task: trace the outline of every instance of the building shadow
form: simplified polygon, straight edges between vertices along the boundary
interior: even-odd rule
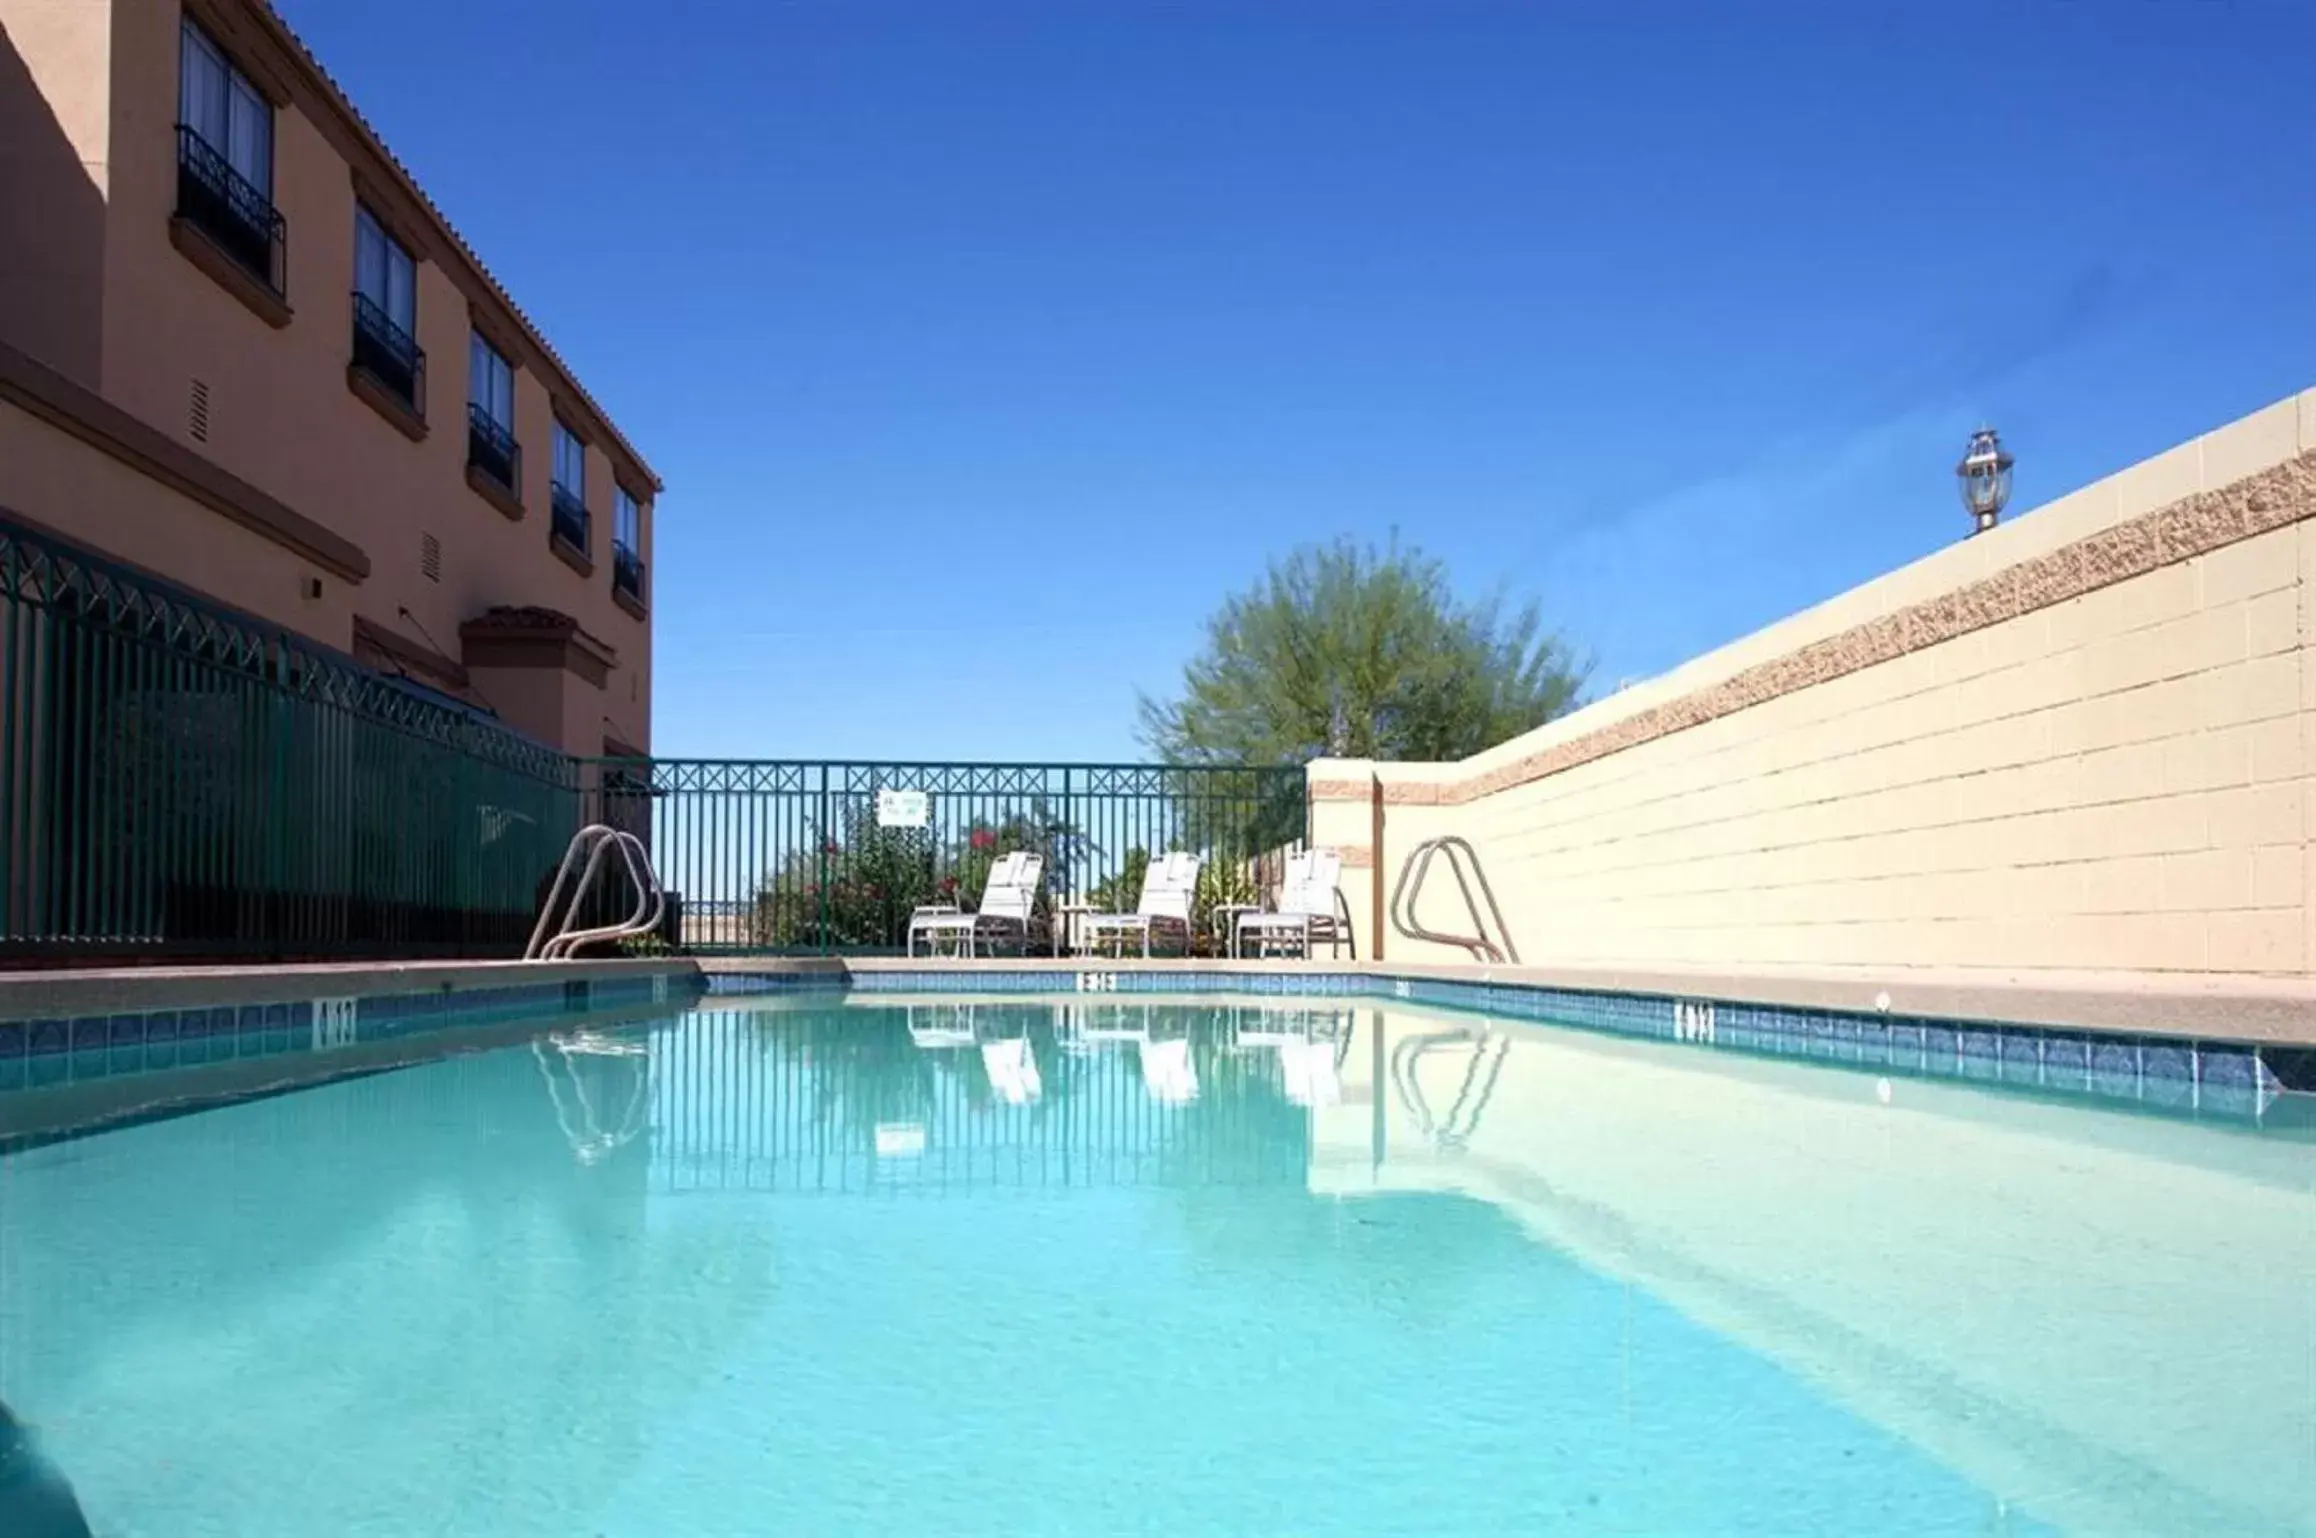
[[[0,342],[26,353],[88,388],[97,388],[101,364],[106,201],[24,52],[32,47],[61,56],[85,51],[69,30],[103,25],[104,8],[49,9],[57,35],[33,39],[20,21],[17,34],[0,23]],[[109,81],[102,77],[51,84],[87,92],[91,112],[110,114]]]

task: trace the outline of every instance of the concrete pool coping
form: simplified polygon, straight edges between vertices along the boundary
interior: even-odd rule
[[[158,1009],[300,1002],[322,997],[468,992],[586,980],[699,976],[699,968],[687,957],[658,957],[556,962],[490,961],[435,961],[109,968],[0,973],[0,1019],[42,1019]]]
[[[1354,975],[1545,988],[1871,1014],[1878,1012],[2005,1025],[2048,1026],[2082,1031],[2316,1047],[2316,980],[2229,977],[2165,978],[2110,972],[1879,971],[1769,967],[1738,974],[1718,969],[1524,966],[1423,962],[1050,957],[992,958],[761,958],[722,956],[698,958],[699,970],[708,976],[1104,972],[1203,975]]]
[[[170,1007],[302,1001],[321,996],[448,993],[583,980],[747,976],[848,978],[863,975],[1129,972],[1156,975],[1346,975],[1518,986],[1871,1014],[1875,1013],[2125,1034],[2316,1047],[2316,979],[2227,977],[2161,977],[2113,972],[1879,971],[1766,967],[1745,972],[1683,967],[1494,966],[1469,963],[1061,957],[972,958],[710,956],[639,958],[561,962],[459,961],[116,968],[0,973],[0,1019],[53,1018]]]

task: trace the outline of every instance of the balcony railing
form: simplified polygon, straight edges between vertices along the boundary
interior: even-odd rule
[[[223,155],[190,126],[178,126],[179,167],[176,212],[277,295],[286,297],[286,222],[265,193],[235,170]]]
[[[353,294],[353,364],[422,418],[424,414],[425,355],[412,336],[388,316],[382,308],[360,292]]]
[[[640,603],[645,602],[645,587],[646,567],[638,552],[628,546],[615,543],[613,551],[613,584],[615,591],[623,592]]]
[[[569,489],[558,483],[551,487],[551,533],[582,553],[588,551],[589,527],[589,513],[584,501]]]
[[[519,491],[521,456],[520,446],[509,431],[497,422],[481,404],[469,403],[469,464],[511,492]]]

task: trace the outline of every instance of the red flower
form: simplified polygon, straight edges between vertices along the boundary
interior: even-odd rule
[[[997,840],[994,832],[986,829],[974,829],[970,836],[969,843],[971,848],[977,850],[993,849]]]

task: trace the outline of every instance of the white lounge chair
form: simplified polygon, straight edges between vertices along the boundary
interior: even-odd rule
[[[1355,961],[1357,954],[1347,904],[1340,891],[1341,853],[1333,849],[1316,849],[1288,856],[1276,908],[1271,911],[1246,911],[1234,915],[1230,951],[1235,958],[1246,956],[1250,943],[1258,955],[1273,955],[1285,947],[1304,957],[1313,956],[1317,943],[1328,943],[1331,957],[1347,944]]]
[[[1042,884],[1043,857],[1025,850],[1002,855],[991,867],[976,913],[967,913],[953,905],[922,905],[912,912],[907,931],[906,954],[914,955],[918,937],[923,936],[930,956],[944,939],[961,948],[963,956],[972,957],[980,943],[1016,939],[1026,952],[1037,921],[1036,900]]]
[[[1185,955],[1190,949],[1198,877],[1203,863],[1198,855],[1176,851],[1152,860],[1147,867],[1137,910],[1129,914],[1084,913],[1078,916],[1079,930],[1089,951],[1098,953],[1106,942],[1138,941],[1142,957],[1150,956],[1153,932],[1178,934]]]

